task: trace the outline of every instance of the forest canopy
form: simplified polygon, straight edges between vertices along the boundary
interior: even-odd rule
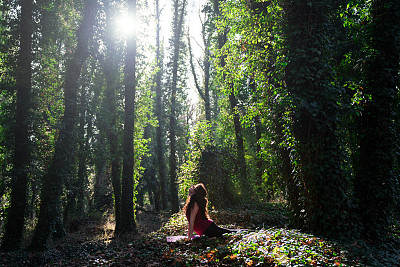
[[[291,225],[320,235],[337,238],[360,238],[381,242],[390,237],[390,228],[399,221],[400,199],[399,159],[400,155],[399,63],[400,59],[400,2],[380,0],[204,0],[199,2],[190,0],[2,0],[0,4],[0,204],[1,247],[4,251],[20,249],[25,230],[34,229],[29,248],[36,250],[47,250],[52,239],[66,235],[66,225],[91,213],[113,210],[116,237],[137,231],[136,214],[138,209],[175,213],[180,212],[187,195],[188,188],[197,183],[204,183],[209,191],[210,206],[216,209],[253,203],[283,202],[289,210]]]

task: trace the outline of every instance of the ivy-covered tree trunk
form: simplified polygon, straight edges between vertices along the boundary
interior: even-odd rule
[[[235,137],[237,152],[237,157],[240,175],[239,180],[241,184],[242,189],[245,194],[250,193],[249,181],[247,179],[247,175],[245,155],[244,141],[243,137],[239,111],[237,105],[237,101],[232,83],[227,85],[230,87],[229,101],[232,115],[233,115],[233,120],[235,133]]]
[[[80,216],[85,216],[85,199],[87,199],[88,171],[88,167],[90,156],[90,145],[89,141],[92,136],[92,124],[89,107],[88,99],[89,97],[88,88],[84,88],[90,86],[88,81],[82,89],[80,99],[79,125],[78,138],[79,143],[78,154],[78,163],[77,182],[76,203],[76,207],[75,212]],[[94,66],[93,65],[91,73],[88,78],[91,79],[93,75]]]
[[[250,184],[247,178],[247,173],[245,155],[244,142],[242,133],[242,129],[240,121],[240,115],[237,106],[237,101],[235,93],[234,86],[232,82],[228,81],[229,78],[224,75],[224,82],[228,88],[229,92],[229,101],[232,117],[233,115],[233,121],[235,133],[235,137],[237,153],[237,164],[239,176],[239,181],[243,192],[243,196],[247,197],[247,194],[250,194]],[[225,29],[225,32],[218,32],[218,48],[220,49],[224,46],[227,41],[227,33]],[[219,1],[215,0],[213,1],[214,11],[218,18],[220,14],[219,5]],[[222,68],[226,66],[225,57],[222,57],[219,63]]]
[[[29,110],[31,106],[32,54],[32,45],[33,25],[32,21],[33,9],[33,0],[23,0],[21,3],[21,16],[19,28],[20,40],[20,47],[17,68],[16,80],[17,94],[16,113],[15,117],[14,146],[14,173],[11,184],[11,203],[8,210],[4,236],[2,242],[2,249],[7,250],[15,250],[19,248],[24,228],[25,215],[27,199],[27,188],[28,182],[30,157],[29,138],[29,127],[30,121]]]
[[[170,171],[169,175],[170,179],[170,188],[171,198],[172,212],[179,212],[179,203],[177,186],[176,182],[177,170],[176,147],[176,95],[177,91],[178,69],[178,64],[180,53],[180,47],[183,23],[185,12],[187,0],[185,0],[181,3],[182,7],[179,9],[180,0],[174,0],[174,8],[173,37],[173,52],[172,73],[171,96],[170,114],[169,129],[170,153],[170,157],[169,161],[170,165]]]
[[[64,208],[64,222],[66,225],[69,219],[75,216],[84,216],[84,204],[87,181],[87,164],[89,153],[89,137],[85,130],[91,127],[86,127],[87,123],[88,105],[87,101],[88,97],[86,90],[90,83],[90,80],[93,75],[93,70],[92,73],[88,75],[82,74],[86,77],[79,97],[78,114],[79,121],[77,129],[77,154],[77,175],[72,175],[66,180],[67,202]]]
[[[77,118],[77,99],[78,81],[83,64],[89,55],[88,47],[93,33],[93,27],[95,23],[97,4],[97,0],[86,0],[85,5],[83,19],[77,33],[77,46],[74,54],[72,58],[68,63],[65,77],[64,94],[65,107],[64,114],[59,135],[55,145],[55,152],[49,169],[43,178],[43,184],[41,194],[41,202],[39,217],[31,243],[30,248],[36,250],[42,250],[47,248],[49,239],[57,227],[57,220],[61,213],[60,199],[62,192],[65,178],[70,175],[71,167],[75,158],[74,152],[75,132],[75,126]]]
[[[90,210],[102,210],[105,206],[107,204],[112,202],[112,197],[107,194],[108,190],[108,179],[107,170],[108,166],[107,161],[109,156],[109,152],[107,144],[107,137],[106,133],[107,129],[107,123],[105,118],[97,115],[102,109],[100,102],[102,92],[99,90],[94,90],[93,100],[97,103],[93,106],[99,107],[96,111],[94,125],[97,130],[93,144],[93,159],[94,171],[95,175],[94,177],[93,196],[91,200]]]
[[[121,206],[121,222],[119,231],[122,233],[136,231],[136,224],[135,219],[133,198],[134,184],[134,132],[135,110],[136,78],[136,54],[137,50],[136,39],[136,31],[128,35],[127,46],[127,50],[125,62],[125,120],[124,127],[123,150],[123,162],[122,183]],[[136,0],[128,0],[128,14],[136,19]]]
[[[261,116],[257,114],[254,118],[254,127],[256,146],[256,182],[258,187],[262,186],[263,182],[264,164],[264,162],[261,155],[262,151],[260,141],[261,143],[262,133],[262,127]],[[249,87],[254,97],[255,101],[259,101],[260,96],[258,96],[256,82],[252,79],[250,77],[249,86]],[[269,192],[267,198],[270,199],[270,195]]]
[[[156,130],[156,144],[157,142],[156,150],[158,170],[158,177],[160,185],[159,196],[155,196],[156,202],[160,201],[160,208],[164,210],[166,209],[167,200],[166,193],[166,168],[164,158],[164,153],[163,130],[164,120],[163,115],[162,92],[162,80],[162,57],[160,37],[161,28],[160,23],[160,15],[159,0],[156,0],[156,52],[157,69],[156,78],[156,104],[155,113],[158,123]]]
[[[107,155],[108,153],[106,133],[104,122],[103,123],[101,118],[96,124],[98,131],[96,137],[96,141],[94,147],[94,168],[95,172],[93,193],[93,197],[91,200],[91,204],[90,210],[101,210],[112,198],[107,196],[107,171]]]
[[[150,203],[150,205],[154,205],[155,210],[158,211],[159,209],[159,202],[157,198],[156,181],[155,177],[156,171],[155,167],[157,166],[155,157],[153,156],[154,146],[153,144],[150,144],[150,151],[149,155],[143,156],[141,164],[144,169],[143,174],[140,178],[137,188],[138,188],[137,199],[137,204],[142,207],[145,205],[144,200],[145,193],[147,190]],[[146,140],[150,139],[154,135],[153,130],[154,129],[150,124],[144,128],[143,139]]]
[[[355,181],[355,194],[359,202],[359,214],[364,227],[364,236],[376,240],[382,240],[386,237],[387,228],[391,225],[394,205],[396,179],[394,170],[395,124],[395,104],[398,97],[399,73],[399,54],[400,44],[399,39],[400,1],[395,1],[374,0],[371,6],[371,18],[370,45],[373,54],[368,60],[365,80],[366,85],[363,91],[365,98],[364,107],[360,121],[359,166]]]
[[[103,63],[104,74],[106,81],[107,87],[105,90],[105,110],[107,111],[106,118],[106,134],[109,146],[109,156],[111,163],[111,180],[114,196],[114,211],[116,224],[115,229],[116,233],[120,231],[121,217],[121,170],[120,161],[121,159],[118,139],[117,126],[117,102],[116,98],[119,85],[119,71],[118,64],[115,59],[117,51],[116,50],[115,37],[113,33],[114,30],[112,24],[111,9],[109,1],[105,1],[104,6],[106,17],[106,32],[105,36],[106,54],[106,59]]]
[[[299,0],[285,2],[285,24],[284,33],[286,38],[287,56],[286,80],[287,90],[295,107],[292,114],[293,134],[296,140],[296,148],[299,160],[299,177],[304,187],[304,201],[305,219],[310,229],[315,232],[327,235],[345,234],[348,230],[345,226],[348,221],[349,209],[349,204],[346,192],[348,187],[341,170],[340,149],[336,135],[336,126],[339,119],[337,100],[341,90],[331,85],[332,73],[329,64],[329,42],[330,16],[336,9],[336,1],[322,0],[317,1]]]
[[[290,148],[284,145],[283,144],[285,139],[284,132],[284,110],[279,110],[280,106],[278,109],[273,112],[274,116],[273,118],[274,120],[276,136],[275,144],[277,144],[276,149],[281,161],[280,167],[279,169],[286,186],[288,203],[292,218],[292,223],[297,227],[304,227],[304,222],[301,211],[303,207],[301,199],[301,193],[303,189],[302,185],[295,174],[294,165],[291,160]]]
[[[210,85],[210,81],[211,73],[210,75],[211,70],[210,53],[210,41],[208,40],[204,40],[205,50],[205,55],[203,60],[204,70],[204,98],[205,110],[206,120],[210,122],[211,122],[211,114]],[[204,35],[203,38],[205,39]]]

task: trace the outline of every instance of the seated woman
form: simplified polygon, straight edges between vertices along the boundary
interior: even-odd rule
[[[188,238],[191,239],[193,238],[193,231],[195,232],[200,236],[204,234],[209,237],[221,237],[225,233],[233,232],[236,230],[226,229],[222,228],[216,225],[209,217],[208,213],[207,204],[208,206],[207,192],[204,185],[201,183],[196,185],[189,188],[188,199],[187,197],[186,203],[183,209],[186,215],[188,222]]]

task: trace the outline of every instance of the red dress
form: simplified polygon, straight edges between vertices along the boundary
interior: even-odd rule
[[[213,223],[213,221],[208,219],[203,219],[199,211],[196,216],[194,224],[194,228],[193,230],[200,236],[204,233],[209,226]],[[190,219],[187,215],[187,219],[190,224]]]

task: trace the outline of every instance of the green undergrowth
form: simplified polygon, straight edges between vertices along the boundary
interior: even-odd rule
[[[220,225],[231,228],[247,228],[237,233],[227,234],[220,238],[213,238],[201,237],[192,241],[183,240],[168,245],[162,250],[161,265],[186,266],[285,266],[365,266],[350,257],[350,253],[342,249],[334,243],[318,237],[285,227],[258,227],[266,224],[266,217],[275,218],[279,224],[285,225],[287,221],[287,215],[284,210],[276,206],[271,206],[271,213],[266,210],[242,209],[234,210],[214,211],[210,213],[213,220]],[[187,225],[185,217],[181,212],[174,215],[160,230],[149,235],[149,239],[163,241],[168,235],[186,235]],[[219,222],[230,222],[224,224]]]

